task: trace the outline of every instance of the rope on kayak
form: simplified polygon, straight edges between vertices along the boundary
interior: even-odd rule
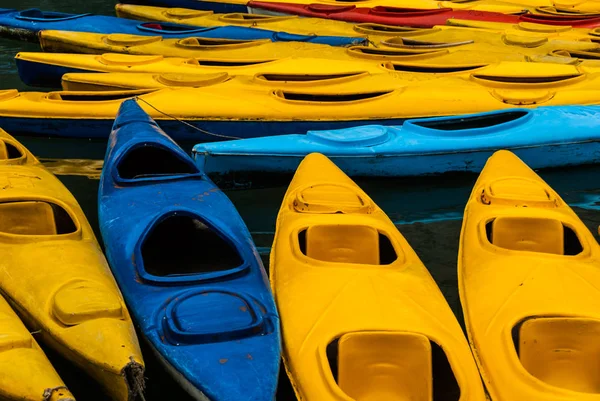
[[[135,101],[141,101],[145,103],[152,108],[158,112],[183,124],[193,129],[203,133],[207,135],[213,136],[226,139],[243,139],[239,137],[230,136],[219,134],[214,133],[204,130],[178,118],[162,111],[157,108],[144,99],[137,96],[135,96]]]

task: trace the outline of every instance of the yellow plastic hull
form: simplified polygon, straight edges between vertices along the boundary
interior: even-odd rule
[[[0,400],[13,401],[75,401],[73,397],[33,337],[6,301],[0,295]],[[9,137],[4,131],[0,130],[0,139],[3,140]],[[3,159],[0,164],[4,163]]]
[[[160,37],[148,37],[133,35],[114,34],[108,35],[102,34],[60,31],[41,31],[39,37],[43,50],[50,52],[73,52],[93,54],[116,53],[194,58],[206,60],[236,60],[279,59],[287,57],[301,57],[340,60],[367,59],[376,60],[410,60],[415,61],[436,58],[442,63],[515,61],[520,60],[524,62],[527,58],[545,56],[556,51],[577,52],[594,52],[600,49],[600,45],[590,41],[570,40],[559,38],[548,38],[548,34],[524,32],[516,34],[498,32],[481,29],[449,27],[445,29],[437,28],[406,31],[401,37],[390,38],[381,43],[387,47],[373,48],[358,46],[343,48],[300,42],[271,42],[267,40],[247,41],[193,38],[183,39],[164,39]]]
[[[234,77],[209,75],[205,81],[195,78],[198,87],[101,93],[97,92],[19,92],[12,90],[0,92],[0,117],[113,119],[122,99],[138,96],[142,101],[142,106],[152,117],[160,120],[169,119],[168,115],[189,120],[243,120],[290,121],[296,120],[325,121],[387,119],[471,113],[510,108],[517,106],[534,107],[541,105],[595,104],[600,103],[600,77],[597,73],[589,74],[577,67],[567,65],[526,63],[503,63],[461,76],[408,82],[402,79],[391,79],[387,74],[372,74],[356,72],[348,76],[318,77],[289,74],[262,74]]]
[[[425,267],[407,242],[380,208],[349,178],[322,154],[310,154],[300,165],[285,195],[277,220],[275,237],[271,254],[270,280],[282,322],[283,356],[286,368],[299,400],[431,400],[432,383],[454,377],[460,388],[461,400],[486,400],[476,367],[463,333],[443,296]],[[431,347],[443,349],[453,374],[444,377],[433,376],[431,368]],[[332,344],[337,343],[337,358],[331,355]],[[338,365],[332,372],[331,365]]]
[[[461,235],[458,264],[459,288],[468,334],[485,383],[493,400],[595,400],[598,396],[599,381],[597,373],[598,347],[600,336],[600,249],[594,237],[556,192],[512,153],[500,150],[490,158],[476,183],[466,207]]]
[[[0,250],[3,256],[0,261],[0,289],[31,330],[38,332],[39,339],[73,362],[103,385],[110,396],[116,400],[129,400],[143,388],[143,362],[136,335],[122,297],[84,214],[74,198],[58,179],[46,170],[31,153],[10,136],[2,132],[0,150],[11,159],[0,165],[0,180],[3,190],[0,196]],[[128,382],[138,382],[136,388],[130,388]]]

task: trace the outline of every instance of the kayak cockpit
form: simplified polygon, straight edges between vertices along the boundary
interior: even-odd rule
[[[120,157],[116,165],[116,171],[119,179],[127,181],[134,180],[164,178],[174,178],[183,177],[200,174],[200,172],[194,163],[165,147],[157,143],[148,142],[139,144],[127,150],[125,154]]]
[[[499,216],[485,223],[486,237],[488,242],[496,247],[512,251],[524,251],[569,256],[579,255],[583,250],[582,244],[574,230],[559,220],[552,218],[524,217],[515,216]]]
[[[533,317],[526,319],[513,328],[513,340],[521,363],[528,373],[548,385],[566,390],[591,394],[600,394],[600,368],[597,362],[600,357],[600,320],[588,318],[574,317],[550,316],[552,317]]]
[[[51,201],[33,199],[2,202],[0,204],[0,236],[9,238],[32,237],[32,240],[37,240],[44,237],[52,237],[63,238],[66,236],[78,233],[80,230],[80,226],[75,216],[64,207]]]
[[[187,214],[178,214],[174,213],[155,224],[142,243],[141,250],[145,271],[152,275],[164,277],[208,273],[218,271],[227,271],[243,265],[243,259],[233,244],[199,217]]]
[[[192,212],[183,210],[174,210],[158,218],[149,228],[139,243],[136,253],[137,266],[140,276],[150,282],[175,283],[186,283],[192,281],[212,280],[238,273],[248,268],[248,266],[234,241],[207,220]]]
[[[372,227],[364,225],[355,225],[337,224],[335,225],[313,225],[298,233],[298,240],[299,248],[302,254],[312,259],[330,263],[345,263],[375,265],[389,265],[397,260],[398,256],[388,236]]]
[[[508,128],[522,124],[529,120],[533,116],[530,110],[512,110],[500,111],[480,114],[476,115],[457,116],[437,118],[409,120],[405,122],[404,129],[415,132],[421,135],[447,136],[452,135],[463,135],[467,133],[474,134],[483,134],[499,132]]]
[[[34,8],[22,11],[14,18],[21,20],[40,22],[49,21],[47,22],[52,22],[69,20],[91,15],[93,15],[89,13],[83,14],[74,14],[55,12],[42,11],[38,9]]]
[[[460,400],[461,391],[446,355],[442,348],[423,334],[411,332],[379,331],[347,332],[329,343],[326,349],[326,354],[332,376],[340,390],[355,401],[388,400],[406,400],[429,401],[441,398],[451,401]]]

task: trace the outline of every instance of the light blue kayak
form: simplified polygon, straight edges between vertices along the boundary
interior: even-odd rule
[[[307,154],[317,152],[324,154],[333,160],[347,174],[355,176],[412,176],[438,174],[449,172],[477,172],[482,168],[490,155],[498,149],[508,149],[516,153],[522,160],[533,168],[541,168],[600,163],[600,106],[553,106],[534,109],[514,109],[459,116],[406,120],[402,126],[385,126],[375,125],[335,130],[310,131],[305,135],[285,135],[196,145],[193,151],[196,164],[208,173],[265,172],[292,173]]]

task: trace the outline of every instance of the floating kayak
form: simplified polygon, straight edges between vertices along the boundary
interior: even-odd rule
[[[226,72],[231,75],[251,75],[269,73],[293,72],[296,67],[301,68],[308,74],[326,74],[353,71],[365,71],[376,73],[395,71],[399,73],[414,72],[416,80],[425,75],[455,74],[471,71],[488,66],[503,58],[507,61],[518,61],[523,59],[519,56],[496,53],[456,52],[449,54],[445,50],[428,53],[412,53],[399,49],[368,49],[356,47],[346,52],[346,59],[338,52],[340,60],[328,59],[284,57],[277,59],[269,56],[268,52],[261,53],[259,57],[237,59],[228,58],[227,54],[221,54],[217,57],[203,58],[168,58],[158,55],[130,55],[114,53],[95,55],[48,53],[18,53],[15,59],[20,78],[25,84],[37,87],[60,87],[63,76],[68,73],[105,72],[118,72],[172,74],[208,74]],[[595,73],[600,66],[600,53],[559,50],[555,56],[530,56],[529,60],[580,66],[577,67],[583,71]],[[586,57],[595,57],[599,60],[568,57],[571,53],[580,54]]]
[[[31,9],[23,11],[0,9],[0,36],[37,41],[39,32],[43,30],[56,30],[105,34],[128,34],[146,36],[154,36],[159,35],[165,38],[185,38],[195,36],[201,36],[207,38],[244,39],[266,39],[274,41],[303,41],[326,44],[337,46],[345,46],[365,43],[365,37],[356,37],[300,35],[256,29],[250,27],[224,26],[201,27],[165,22],[145,22],[141,23],[131,20],[108,16],[88,14],[69,14],[41,11],[37,9]]]
[[[260,259],[247,229],[232,203],[194,164],[192,159],[167,136],[137,105],[133,99],[122,104],[111,134],[99,190],[99,222],[110,264],[142,333],[167,369],[196,400],[232,401],[241,400],[273,401],[276,391],[280,357],[279,319]]]
[[[363,29],[334,16],[345,12],[333,13],[331,19],[326,12],[319,13],[320,7],[313,5],[315,17],[300,18],[296,15],[274,15],[239,13],[219,14],[208,11],[180,8],[171,8],[124,4],[116,4],[116,12],[120,17],[146,21],[156,21],[176,23],[182,23],[189,25],[209,26],[236,25],[250,26],[265,29],[284,30],[291,33],[306,34],[313,32],[325,33],[329,35],[340,35],[344,36],[362,34]],[[381,34],[394,34],[393,26],[400,26],[395,29],[411,26],[433,27],[435,25],[444,25],[449,18],[471,19],[510,23],[518,23],[518,16],[498,13],[476,12],[465,10],[440,9],[436,10],[404,9],[389,7],[379,7],[358,9],[354,5],[352,10],[365,10],[359,15],[373,15],[373,20],[367,19],[363,22],[376,25],[384,23],[385,27],[380,27]],[[312,10],[310,6],[302,6],[302,10]],[[376,20],[376,16],[381,16],[381,21]],[[395,18],[394,10],[398,14]],[[272,3],[267,3],[267,8]]]
[[[367,36],[370,42],[377,43],[386,38],[393,37],[412,28],[375,24],[352,24],[340,21],[336,21],[319,18],[301,18],[297,16],[274,16],[242,13],[216,14],[211,11],[205,11],[189,9],[167,8],[121,4],[116,4],[116,12],[120,17],[141,20],[177,23],[184,23],[188,25],[209,26],[243,26],[266,30],[283,31],[293,34],[304,35],[314,35],[314,34],[352,37],[361,36]]]
[[[327,131],[310,131],[305,135],[286,135],[197,145],[193,151],[197,165],[207,173],[266,172],[293,173],[306,155],[316,152],[324,154],[349,176],[404,176],[438,174],[447,172],[480,171],[488,157],[498,148],[511,149],[533,168],[559,167],[572,165],[600,163],[600,106],[555,106],[532,109],[511,109],[479,114],[405,121],[401,127],[369,126]]]
[[[473,73],[465,77],[442,78],[415,82],[388,79],[385,74],[352,76],[342,79],[335,77],[296,75],[262,74],[259,78],[239,76],[217,83],[212,73],[205,82],[197,82],[193,88],[175,88],[98,92],[22,92],[7,90],[0,92],[0,124],[13,132],[53,136],[105,138],[121,102],[127,98],[138,97],[141,105],[175,140],[209,141],[289,134],[303,134],[310,130],[340,129],[362,125],[401,125],[405,119],[485,112],[522,106],[594,104],[600,103],[600,74],[588,74],[576,67],[567,65],[527,63],[506,63],[485,70],[485,74]],[[199,129],[193,129],[179,120],[183,120]]]
[[[44,353],[30,333],[6,301],[0,296],[0,320],[1,324],[0,335],[1,340],[0,345],[0,399],[8,401],[37,401],[41,400],[56,401],[74,401],[75,399],[49,361]],[[7,134],[0,130],[0,139],[5,140],[10,140]],[[9,156],[5,154],[1,164],[10,163]]]
[[[523,1],[530,3],[534,6],[553,6],[555,2],[548,0],[527,0],[505,1],[487,0],[465,1],[461,0],[451,1],[421,0],[357,0],[362,7],[374,7],[413,8],[431,11],[441,8],[463,9],[508,14],[518,14],[523,12],[528,8],[522,5]],[[249,11],[248,0],[128,0],[123,3],[151,6],[172,7],[202,10],[209,10],[220,13],[244,13]],[[326,6],[348,5],[348,0],[292,0],[291,3],[296,4]],[[595,0],[590,3],[595,4]]]
[[[458,265],[459,289],[468,334],[483,378],[492,399],[499,400],[530,399],[541,400],[594,399],[597,393],[597,377],[592,372],[596,370],[598,337],[600,330],[600,299],[597,289],[600,285],[600,249],[593,235],[557,193],[515,155],[506,151],[499,151],[490,158],[475,185],[465,210],[460,242]]]
[[[432,393],[468,400],[486,400],[475,363],[461,328],[435,282],[414,251],[385,214],[356,184],[322,154],[310,154],[300,165],[285,195],[277,220],[275,238],[271,252],[270,273],[271,284],[282,321],[283,359],[298,400],[433,399]]]
[[[385,40],[382,44],[388,48],[359,46],[343,48],[300,42],[271,42],[267,40],[240,40],[193,37],[182,39],[164,39],[160,37],[146,37],[137,35],[101,34],[60,31],[42,31],[39,36],[42,48],[48,52],[75,52],[92,54],[117,53],[212,59],[224,60],[265,59],[277,59],[285,57],[309,57],[331,59],[412,60],[438,58],[448,64],[468,61],[482,63],[493,61],[525,61],[527,57],[537,57],[546,56],[552,52],[575,52],[600,53],[600,44],[589,41],[555,39],[544,36],[511,34],[468,28],[454,28],[448,32],[434,28],[430,30],[418,30]]]
[[[144,366],[135,331],[124,302],[87,219],[75,199],[57,178],[45,169],[31,153],[7,134],[3,133],[0,151],[8,161],[1,163],[0,174],[3,190],[0,196],[0,249],[2,256],[0,263],[0,290],[31,330],[37,332],[40,340],[72,362],[100,383],[114,400],[127,401],[137,400],[144,383]],[[66,393],[52,391],[48,397],[25,398],[29,400],[63,400]],[[38,371],[30,372],[29,383],[42,382],[43,377]],[[35,342],[21,337],[13,338],[18,342],[29,342],[29,353],[35,354]],[[17,373],[16,364],[25,366],[26,358],[11,361],[12,372]],[[53,374],[47,378],[57,382],[58,378]],[[1,343],[10,346],[5,336]],[[0,376],[0,383],[6,379],[5,375]]]
[[[275,86],[280,85],[292,88],[305,88],[317,85],[325,89],[336,87],[345,90],[354,87],[358,89],[394,89],[427,81],[437,80],[446,86],[454,84],[452,78],[464,80],[477,79],[477,77],[494,80],[502,79],[518,83],[518,80],[566,80],[571,73],[585,73],[584,69],[554,64],[540,64],[508,62],[484,66],[479,65],[461,66],[454,69],[432,66],[428,69],[412,64],[403,64],[393,63],[365,65],[359,63],[347,65],[341,63],[318,63],[311,65],[314,59],[298,59],[283,63],[279,63],[268,71],[235,78],[224,71],[210,74],[190,74],[112,73],[73,73],[65,74],[62,79],[62,86],[65,91],[111,91],[143,89],[186,88],[204,88],[209,89],[215,84],[226,83],[228,88],[250,89],[267,85]],[[587,69],[592,71],[591,77],[597,77],[600,69]],[[454,85],[462,85],[461,80]],[[320,68],[324,64],[329,68]],[[239,74],[243,71],[234,71]]]

